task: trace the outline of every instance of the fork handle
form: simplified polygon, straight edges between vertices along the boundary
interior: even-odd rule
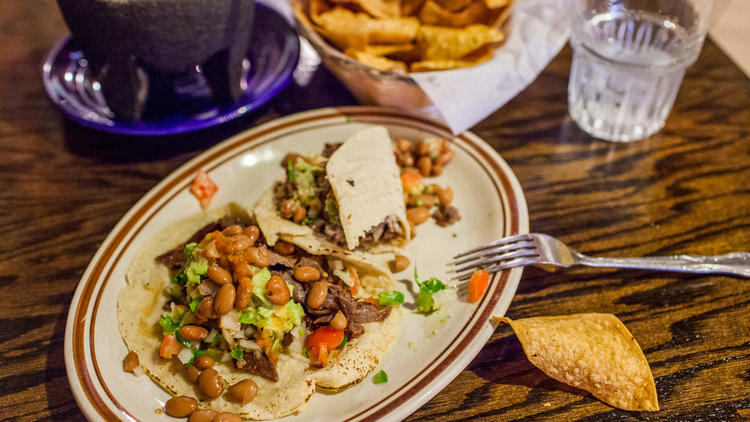
[[[593,267],[602,267],[640,269],[693,273],[718,273],[744,277],[750,277],[750,253],[744,252],[734,252],[717,256],[696,256],[686,255],[633,258],[617,258],[591,257],[582,255],[578,256],[578,264]]]

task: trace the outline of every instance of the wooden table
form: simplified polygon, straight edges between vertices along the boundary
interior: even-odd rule
[[[3,0],[0,11],[0,240],[0,420],[83,420],[69,388],[63,358],[64,324],[75,286],[102,239],[141,195],[185,161],[231,134],[271,118],[314,107],[355,103],[327,72],[320,70],[307,88],[290,87],[261,111],[221,127],[195,134],[156,139],[118,137],[89,131],[63,121],[48,100],[41,83],[41,64],[50,47],[67,32],[53,0]],[[514,169],[527,195],[532,231],[554,234],[581,252],[609,256],[716,254],[750,249],[750,81],[709,39],[697,63],[687,73],[673,111],[662,133],[642,142],[618,144],[593,140],[578,130],[567,114],[566,91],[571,51],[567,47],[525,92],[472,129],[496,148]],[[555,382],[528,363],[514,334],[502,325],[476,359],[443,391],[413,415],[409,420],[504,420],[525,418],[602,420],[619,418],[699,420],[750,418],[750,280],[718,276],[682,275],[655,272],[576,269],[551,273],[528,267],[508,312],[511,318],[590,312],[612,312],[624,321],[642,347],[654,373],[662,411],[655,413],[630,413],[614,409],[589,396]]]

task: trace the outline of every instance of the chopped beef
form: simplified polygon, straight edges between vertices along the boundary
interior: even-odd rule
[[[455,207],[448,205],[439,205],[437,210],[433,212],[432,216],[436,222],[439,226],[443,227],[451,225],[460,220],[460,216],[458,211]]]
[[[286,348],[294,341],[294,337],[293,335],[289,333],[285,333],[283,339],[281,343],[284,348]]]
[[[266,249],[270,259],[270,265],[282,265],[288,268],[294,268],[297,261],[297,258],[293,256],[286,256],[279,254],[272,249]],[[265,248],[265,246],[262,247]]]
[[[382,241],[385,242],[404,235],[404,233],[396,217],[392,215],[388,215],[383,222],[373,227],[360,238],[360,244],[366,246],[370,246]]]
[[[331,242],[341,246],[346,244],[346,239],[344,231],[342,227],[338,225],[329,224],[324,222],[322,232]]]
[[[282,182],[276,182],[273,186],[274,198],[277,204],[284,200],[293,196],[296,191],[296,188],[293,182],[287,181]]]
[[[273,363],[263,353],[258,350],[255,350],[251,352],[245,352],[242,359],[236,362],[237,368],[245,370],[252,374],[260,376],[275,382],[279,381],[279,376]]]
[[[379,307],[371,303],[365,302],[356,302],[356,309],[353,314],[355,323],[362,323],[378,321],[383,321],[391,313],[391,306]]]
[[[185,264],[186,260],[184,253],[184,248],[188,243],[199,242],[209,233],[215,231],[220,231],[232,225],[238,224],[244,227],[244,223],[239,218],[231,216],[224,216],[217,221],[207,224],[192,235],[187,242],[185,242],[157,257],[156,260],[170,269],[174,271],[179,269]]]
[[[326,143],[321,155],[322,156],[326,158],[330,158],[333,154],[342,144],[343,143]]]
[[[309,266],[318,269],[321,273],[325,272],[324,267],[324,257],[320,255],[306,255],[299,258],[297,265],[301,267],[304,266]]]

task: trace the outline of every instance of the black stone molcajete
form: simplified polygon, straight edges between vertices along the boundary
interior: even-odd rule
[[[189,98],[197,108],[238,99],[242,93],[243,63],[250,42],[255,0],[58,0],[59,7],[76,43],[82,50],[109,106],[118,119],[139,120],[145,115],[168,114],[171,107]]]

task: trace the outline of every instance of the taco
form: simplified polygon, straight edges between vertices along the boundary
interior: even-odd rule
[[[358,131],[341,144],[327,144],[321,154],[308,158],[297,154],[288,154],[284,161],[287,172],[286,179],[275,184],[271,191],[273,200],[270,207],[264,208],[261,213],[277,215],[300,225],[294,232],[298,234],[315,233],[333,244],[352,250],[358,247],[373,252],[387,250],[392,251],[406,244],[410,238],[410,227],[406,217],[406,210],[399,166],[396,162],[392,144],[386,128],[381,126],[374,126]],[[269,203],[263,202],[264,207]]]
[[[149,241],[133,261],[127,274],[128,286],[121,292],[118,302],[118,315],[121,334],[129,350],[138,353],[141,366],[154,381],[173,395],[195,396],[200,400],[198,407],[233,413],[252,419],[272,419],[298,412],[318,389],[341,390],[360,381],[375,368],[392,343],[400,313],[398,309],[379,305],[372,295],[395,288],[395,283],[381,265],[362,254],[344,250],[333,245],[305,243],[303,238],[276,242],[274,250],[267,248],[264,237],[247,211],[235,203],[222,208],[206,211],[170,225]],[[230,387],[249,378],[257,387],[257,393],[251,401],[244,403],[230,392]],[[202,377],[214,370],[215,391],[204,389]]]

